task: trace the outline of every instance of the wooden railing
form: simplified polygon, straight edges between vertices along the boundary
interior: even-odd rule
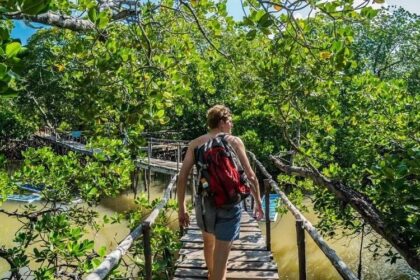
[[[86,141],[85,134],[86,136],[87,131],[76,130],[70,131],[58,131],[49,127],[42,127],[44,128],[40,129],[38,134],[41,136],[46,135],[55,137],[55,138],[58,142],[63,141],[72,141],[78,143],[85,143]]]
[[[182,161],[182,149],[186,147],[188,147],[188,141],[184,140],[175,140],[167,139],[155,138],[152,137],[148,138],[148,150],[147,148],[148,154],[148,160],[150,165],[150,160],[152,156],[154,146],[157,145],[165,145],[169,146],[169,145],[173,146],[176,150],[175,158],[176,160],[177,166],[177,170],[178,172],[180,168],[180,164]]]
[[[117,248],[106,256],[104,261],[84,279],[89,280],[98,280],[106,278],[113,268],[117,266],[123,255],[125,255],[135,240],[142,236],[143,236],[144,253],[145,263],[145,280],[152,280],[152,251],[150,242],[151,238],[151,228],[160,212],[166,205],[168,201],[172,196],[172,192],[178,175],[174,175],[165,190],[163,197],[161,201],[141,224],[136,228],[119,244]]]
[[[302,280],[306,279],[306,267],[305,244],[305,239],[304,230],[306,230],[310,236],[330,261],[340,275],[347,280],[355,280],[359,279],[355,275],[344,262],[336,253],[332,248],[330,248],[316,229],[290,201],[287,197],[284,192],[281,191],[278,185],[262,164],[253,153],[248,152],[252,162],[254,162],[263,175],[265,176],[264,183],[266,198],[268,196],[272,189],[279,195],[281,200],[288,209],[294,216],[296,220],[297,239],[299,267],[299,279]],[[267,234],[266,238],[267,242],[267,248],[270,249],[271,237],[271,231],[269,215],[269,203],[267,200],[265,209],[266,219],[266,226]]]

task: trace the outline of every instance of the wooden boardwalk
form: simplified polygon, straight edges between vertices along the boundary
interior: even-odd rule
[[[182,162],[177,164],[176,162],[159,159],[153,158],[150,159],[150,165],[147,158],[146,159],[142,159],[137,161],[136,165],[140,168],[145,169],[149,169],[149,167],[152,172],[174,175],[178,173],[182,166]],[[194,166],[193,170],[194,174],[196,174],[196,170]]]
[[[37,134],[36,136],[42,139],[50,142],[54,144],[65,148],[72,151],[88,155],[92,155],[101,151],[101,149],[95,148],[91,149],[86,147],[86,145],[75,141],[58,138],[55,136],[50,135],[46,134]]]
[[[173,175],[178,173],[181,168],[182,164],[183,163],[176,163],[178,162],[164,160],[153,158],[150,159],[150,165],[148,160],[147,158],[145,159],[141,159],[137,161],[136,165],[140,168],[145,169],[149,169],[153,172],[168,174]]]
[[[279,279],[277,266],[273,259],[271,252],[266,250],[266,243],[257,222],[252,218],[248,212],[242,211],[241,224],[240,239],[234,242],[229,256],[227,268],[228,270],[227,279],[256,280],[266,280]],[[207,271],[204,259],[203,248],[203,242],[201,232],[196,224],[195,216],[192,214],[190,227],[186,229],[186,233],[181,239],[183,246],[179,253],[179,258],[176,264],[176,269],[173,280],[207,279]],[[136,160],[136,166],[152,172],[156,172],[173,175],[177,174],[182,167],[182,163],[151,158]],[[85,145],[75,141],[60,139],[50,135],[37,135],[38,137],[73,151],[90,155],[100,152],[100,149],[88,149]],[[147,146],[142,149],[147,151]]]
[[[256,280],[267,279],[279,279],[276,263],[273,260],[271,252],[266,250],[266,244],[257,222],[247,212],[243,210],[241,220],[241,226],[240,239],[234,242],[229,256],[227,270],[228,268],[227,279]],[[182,248],[179,252],[180,256],[176,264],[176,268],[174,280],[203,279],[207,279],[207,271],[204,259],[203,248],[203,244],[201,232],[197,226],[194,214],[191,218],[191,224],[186,233],[181,239],[183,244]]]
[[[178,173],[183,163],[177,163],[177,162],[158,159],[154,158],[150,158],[150,165],[147,157],[144,159],[139,159],[136,163],[137,167],[145,169],[149,169],[153,172],[162,173],[167,174],[174,175]],[[51,135],[43,133],[36,135],[37,137],[47,141],[54,144],[79,153],[90,155],[101,152],[101,149],[95,148],[91,149],[86,147],[86,145],[76,141],[68,140]],[[167,149],[171,145],[155,145],[153,149]],[[147,151],[147,147],[140,147],[140,150]]]

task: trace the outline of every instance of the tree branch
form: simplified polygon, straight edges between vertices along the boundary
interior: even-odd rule
[[[20,274],[19,269],[15,264],[12,257],[7,251],[6,249],[2,248],[0,248],[0,257],[4,259],[9,264],[10,268],[11,274],[9,279],[22,279],[22,275]]]
[[[215,46],[213,42],[209,39],[198,18],[194,11],[189,4],[181,0],[180,2],[190,11],[200,31],[204,37],[206,41],[210,44],[212,48],[216,50],[216,52],[217,52],[229,60],[231,60],[229,56],[228,55],[224,53]]]
[[[48,12],[34,16],[27,15],[20,13],[5,14],[6,17],[10,19],[21,20],[30,20],[30,21],[59,27],[76,31],[86,31],[95,29],[95,24],[90,21],[85,19],[80,19],[65,15],[59,15],[49,11]]]

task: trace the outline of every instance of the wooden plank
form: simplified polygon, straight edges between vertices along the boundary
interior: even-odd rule
[[[229,261],[243,261],[247,262],[258,261],[270,262],[272,259],[271,252],[265,251],[231,251],[229,255]],[[190,249],[180,249],[179,254],[184,256],[185,259],[204,259],[203,251],[202,250]]]
[[[248,212],[243,211],[241,218],[241,228],[240,239],[233,242],[232,249],[230,252],[227,266],[228,268],[227,279],[247,279],[251,280],[272,279],[278,279],[277,265],[273,262],[273,258],[270,251],[266,251],[266,245],[264,237],[262,235],[258,224]],[[196,226],[195,214],[190,215],[191,223],[185,234],[181,239],[183,246],[179,253],[180,257],[176,265],[175,279],[206,279],[207,273],[203,251],[203,243],[201,230]]]
[[[249,213],[243,210],[242,212],[241,219],[241,223],[245,223],[256,224],[258,227],[258,224],[254,218],[249,215]],[[192,212],[190,215],[190,219],[191,221],[196,220],[195,212]]]
[[[259,227],[257,222],[252,218],[245,212],[242,213],[245,213],[249,218],[242,216],[240,221],[241,227],[243,226],[248,227],[250,226],[255,227]],[[195,215],[190,215],[190,220],[191,224],[196,224],[196,222]],[[248,219],[251,218],[252,220]]]
[[[247,244],[264,243],[264,240],[261,233],[251,232],[240,232],[240,236],[239,240],[235,240],[234,242],[238,243]],[[202,242],[202,236],[201,232],[189,232],[181,238],[182,243],[183,242]]]
[[[149,168],[150,167],[152,171],[157,172],[168,174],[176,174],[181,167],[182,167],[182,163],[179,163],[178,168],[177,167],[177,163],[172,161],[163,160],[154,158],[150,158],[150,165],[147,158],[146,160],[142,159],[138,160],[136,164],[137,167],[145,168]],[[196,173],[195,168],[193,169],[194,174]]]
[[[232,246],[231,250],[248,250],[261,251],[265,251],[266,249],[266,245],[265,243],[251,244],[246,244],[234,243]],[[203,249],[203,242],[197,243],[199,242],[195,243],[186,242],[184,243],[183,244],[183,248],[188,249]]]
[[[35,136],[45,140],[47,140],[56,144],[64,147],[73,151],[89,155],[94,155],[92,154],[101,152],[101,150],[96,148],[90,149],[86,148],[86,145],[82,144],[81,143],[69,140],[65,140],[60,138],[57,139],[55,136],[47,135],[35,135]]]
[[[241,225],[241,232],[261,232],[260,228],[256,226],[250,225]],[[201,233],[201,229],[195,224],[191,224],[188,228],[184,228],[185,233],[188,233],[192,231],[200,231]]]
[[[201,277],[193,277],[195,278],[187,277],[176,277],[176,276],[171,279],[173,280],[192,280],[203,279],[207,279],[209,278],[205,276]]]
[[[232,270],[228,270],[227,279],[234,280],[245,280],[243,279],[252,280],[259,280],[263,279],[265,280],[278,279],[278,272],[268,271],[252,271]],[[190,277],[207,277],[207,270],[200,269],[186,268],[178,268],[175,272],[175,276]]]
[[[227,266],[228,271],[229,270],[243,270],[248,271],[246,270],[267,271],[272,271],[277,272],[277,267],[275,263],[271,262],[229,262]],[[207,269],[205,261],[200,259],[196,260],[195,260],[188,259],[183,261],[176,264],[177,267],[188,268],[203,269]]]

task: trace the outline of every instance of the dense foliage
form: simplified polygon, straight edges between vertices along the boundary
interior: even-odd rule
[[[353,1],[297,1],[293,6],[287,3],[267,4],[255,0],[243,1],[246,16],[238,22],[226,13],[226,1],[176,1],[146,2],[133,7],[113,1],[107,6],[100,1],[78,1],[54,0],[38,3],[37,9],[28,10],[27,1],[9,1],[2,14],[4,18],[18,18],[23,15],[36,22],[45,22],[40,14],[46,9],[63,14],[61,19],[71,19],[73,14],[81,14],[80,20],[65,24],[51,17],[47,23],[56,26],[36,32],[23,52],[20,44],[9,39],[10,21],[4,21],[0,74],[5,92],[18,93],[10,110],[0,115],[0,119],[13,124],[16,136],[6,133],[8,137],[19,137],[28,126],[19,120],[27,118],[39,125],[88,130],[92,135],[92,145],[110,153],[111,163],[104,155],[82,160],[75,153],[60,157],[47,150],[29,151],[27,161],[19,179],[37,184],[47,184],[53,190],[64,190],[52,198],[52,202],[71,200],[75,193],[94,204],[102,196],[114,195],[128,186],[133,159],[140,155],[139,147],[144,144],[143,131],[178,131],[177,138],[191,139],[205,132],[204,118],[207,108],[216,103],[224,103],[234,111],[235,131],[273,173],[277,172],[268,159],[268,155],[275,154],[287,165],[305,167],[365,195],[384,221],[386,239],[391,233],[398,233],[409,246],[408,250],[395,246],[413,268],[419,270],[417,261],[420,257],[420,158],[419,32],[420,22],[418,17],[405,11],[375,10],[365,1],[355,8]],[[314,200],[315,209],[322,218],[318,226],[324,233],[333,235],[339,226],[351,232],[360,232],[366,219],[329,192],[301,174],[288,175],[280,174],[277,179],[284,185],[292,188],[292,196],[297,201],[309,193]],[[1,194],[12,191],[13,180],[2,174]],[[293,12],[303,7],[310,9],[309,16],[304,19],[297,18]],[[27,263],[22,250],[18,252],[23,259],[15,263],[17,268]],[[386,250],[386,255],[393,263],[398,256],[394,252]],[[14,70],[1,77],[1,68]],[[88,261],[84,271],[96,265]],[[46,169],[43,160],[53,165]],[[76,212],[65,219],[77,218]],[[88,221],[82,220],[80,226],[86,226]]]
[[[20,212],[10,212],[0,209],[1,213],[21,219],[22,226],[16,233],[13,247],[0,247],[0,256],[6,260],[10,266],[13,279],[22,277],[23,273],[20,268],[30,266],[30,271],[37,279],[80,278],[95,267],[99,265],[105,255],[113,249],[97,243],[88,236],[95,236],[106,224],[117,223],[132,229],[136,228],[159,200],[149,202],[145,196],[139,196],[135,201],[136,209],[112,216],[99,215],[96,208],[102,197],[114,197],[130,186],[130,174],[133,167],[131,160],[109,160],[105,162],[97,159],[103,158],[114,159],[118,149],[118,143],[108,143],[114,152],[103,155],[98,154],[95,158],[83,156],[72,152],[65,155],[57,155],[50,148],[30,149],[25,152],[25,160],[22,167],[9,180],[4,173],[0,174],[3,183],[11,188],[2,189],[2,200],[6,199],[8,192],[18,192],[18,182],[31,182],[32,185],[41,189],[43,203],[35,205],[27,204]],[[155,275],[171,275],[172,256],[179,247],[176,233],[168,228],[168,216],[161,215],[153,229],[157,234],[153,235],[152,242],[156,262],[162,264],[154,266]],[[132,269],[138,273],[136,266],[142,266],[143,244],[140,238],[132,249],[135,258],[134,263],[130,260],[125,260],[125,265],[112,272],[115,277],[131,277]],[[175,205],[173,201],[168,204],[164,213],[168,214],[170,209],[174,210]],[[33,266],[34,262],[43,264],[40,266]]]

